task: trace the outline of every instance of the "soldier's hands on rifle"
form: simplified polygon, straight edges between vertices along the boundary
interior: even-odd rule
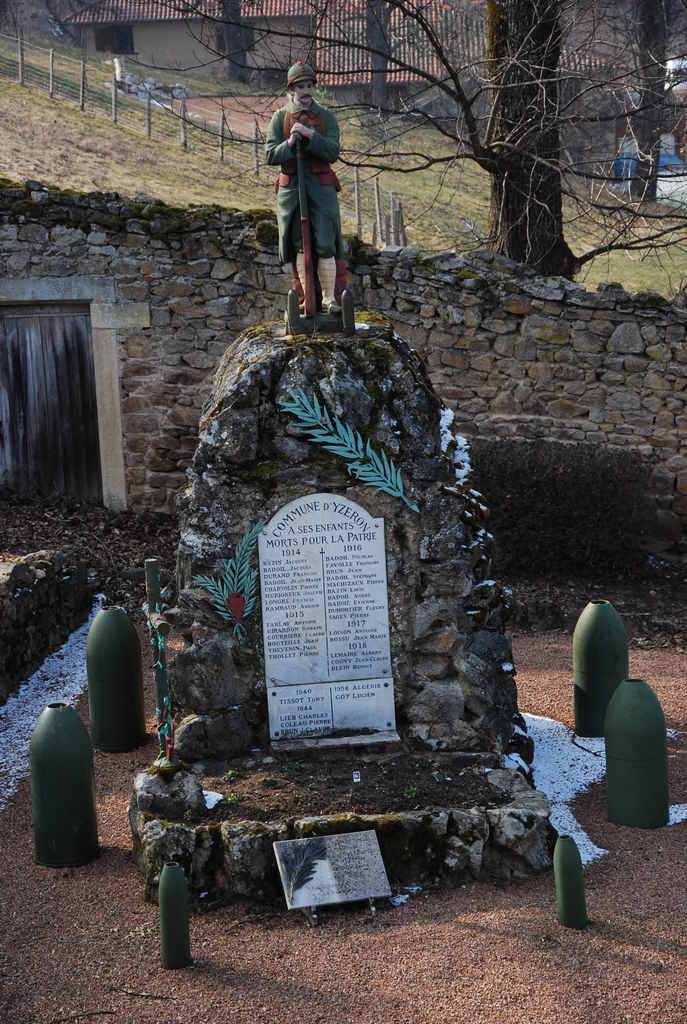
[[[292,126],[288,140],[288,144],[290,148],[294,147],[299,136],[308,140],[312,138],[314,134],[314,130],[296,120]]]

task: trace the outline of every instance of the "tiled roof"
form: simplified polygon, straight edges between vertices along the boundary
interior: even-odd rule
[[[329,6],[328,15],[321,24],[317,44],[317,67],[322,69],[317,82],[327,86],[370,83],[372,77],[371,56],[366,51],[366,27],[365,0],[348,0],[344,7]],[[446,72],[426,34],[411,16],[394,6],[386,33],[390,57],[386,78],[390,84],[426,81],[421,71],[440,80],[446,77]],[[424,20],[430,24],[448,54],[453,57],[452,64],[461,66],[483,59],[486,42],[486,23],[483,31],[474,14],[468,14],[465,9],[457,11],[441,0],[406,0],[405,7],[417,6]]]
[[[422,17],[431,24],[449,53],[453,50],[460,65],[483,59],[486,31],[479,14],[470,13],[470,8],[483,11],[483,0],[465,0],[454,9],[446,0],[406,0],[406,10],[402,12],[393,6],[386,35],[393,58],[388,64],[387,81],[396,84],[423,80],[419,69],[441,80],[446,75],[425,34],[407,10],[415,5]],[[243,17],[290,18],[311,17],[316,21],[315,63],[320,84],[326,86],[369,84],[372,74],[370,56],[365,50],[367,0],[241,0]],[[222,18],[222,0],[98,0],[93,4],[68,20],[79,25],[105,25],[163,21],[184,21],[199,17]]]
[[[97,0],[93,4],[65,20],[71,23],[83,25],[95,25],[128,24],[142,22],[189,20],[205,17],[222,18],[222,0],[125,0]],[[319,5],[308,0],[242,0],[242,12],[244,17],[302,17],[314,15]]]

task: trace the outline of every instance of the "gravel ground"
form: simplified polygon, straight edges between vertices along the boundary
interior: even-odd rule
[[[0,1021],[10,1024],[56,1024],[63,1021],[169,1024],[348,1021],[364,1024],[435,1024],[439,1022],[571,1024],[593,1020],[599,1024],[683,1024],[687,1019],[685,963],[687,956],[687,823],[653,831],[623,829],[606,823],[602,783],[579,798],[574,809],[592,839],[610,853],[587,868],[585,876],[590,927],[582,933],[563,928],[557,922],[552,875],[506,889],[477,884],[457,890],[423,892],[399,907],[380,906],[375,924],[360,906],[324,911],[321,926],[311,931],[299,914],[240,904],[191,919],[192,968],[169,973],[160,969],[156,906],[144,903],[142,881],[134,867],[126,812],[134,772],[152,761],[155,746],[152,736],[144,747],[129,754],[95,754],[101,857],[80,869],[54,870],[34,865],[29,783],[25,779],[0,817]],[[559,632],[517,635],[514,641],[521,709],[572,724],[570,636]],[[671,803],[687,803],[687,693],[682,652],[672,646],[631,649],[631,673],[651,681],[662,701],[668,726],[683,733],[670,741]],[[154,725],[150,679],[147,686],[149,733]]]

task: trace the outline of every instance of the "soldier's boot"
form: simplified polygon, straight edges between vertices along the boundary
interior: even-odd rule
[[[324,313],[339,313],[341,308],[335,298],[336,270],[336,261],[334,257],[328,258],[320,258],[318,266],[318,274],[322,292],[322,308]]]

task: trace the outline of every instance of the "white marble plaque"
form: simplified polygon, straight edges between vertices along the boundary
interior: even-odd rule
[[[372,518],[361,506],[341,496],[323,493],[305,496],[283,507],[262,530],[259,539],[259,554],[264,646],[267,686],[298,686],[342,680],[391,678],[384,524],[383,520]]]
[[[382,732],[388,732],[395,728],[394,690],[389,676],[375,679],[355,680],[319,684],[313,683],[302,686],[268,686],[268,702],[270,733],[273,740],[320,736],[344,730]]]
[[[362,832],[287,841],[274,842],[274,849],[288,909],[305,908],[392,895],[382,858],[376,833],[371,830]]]

